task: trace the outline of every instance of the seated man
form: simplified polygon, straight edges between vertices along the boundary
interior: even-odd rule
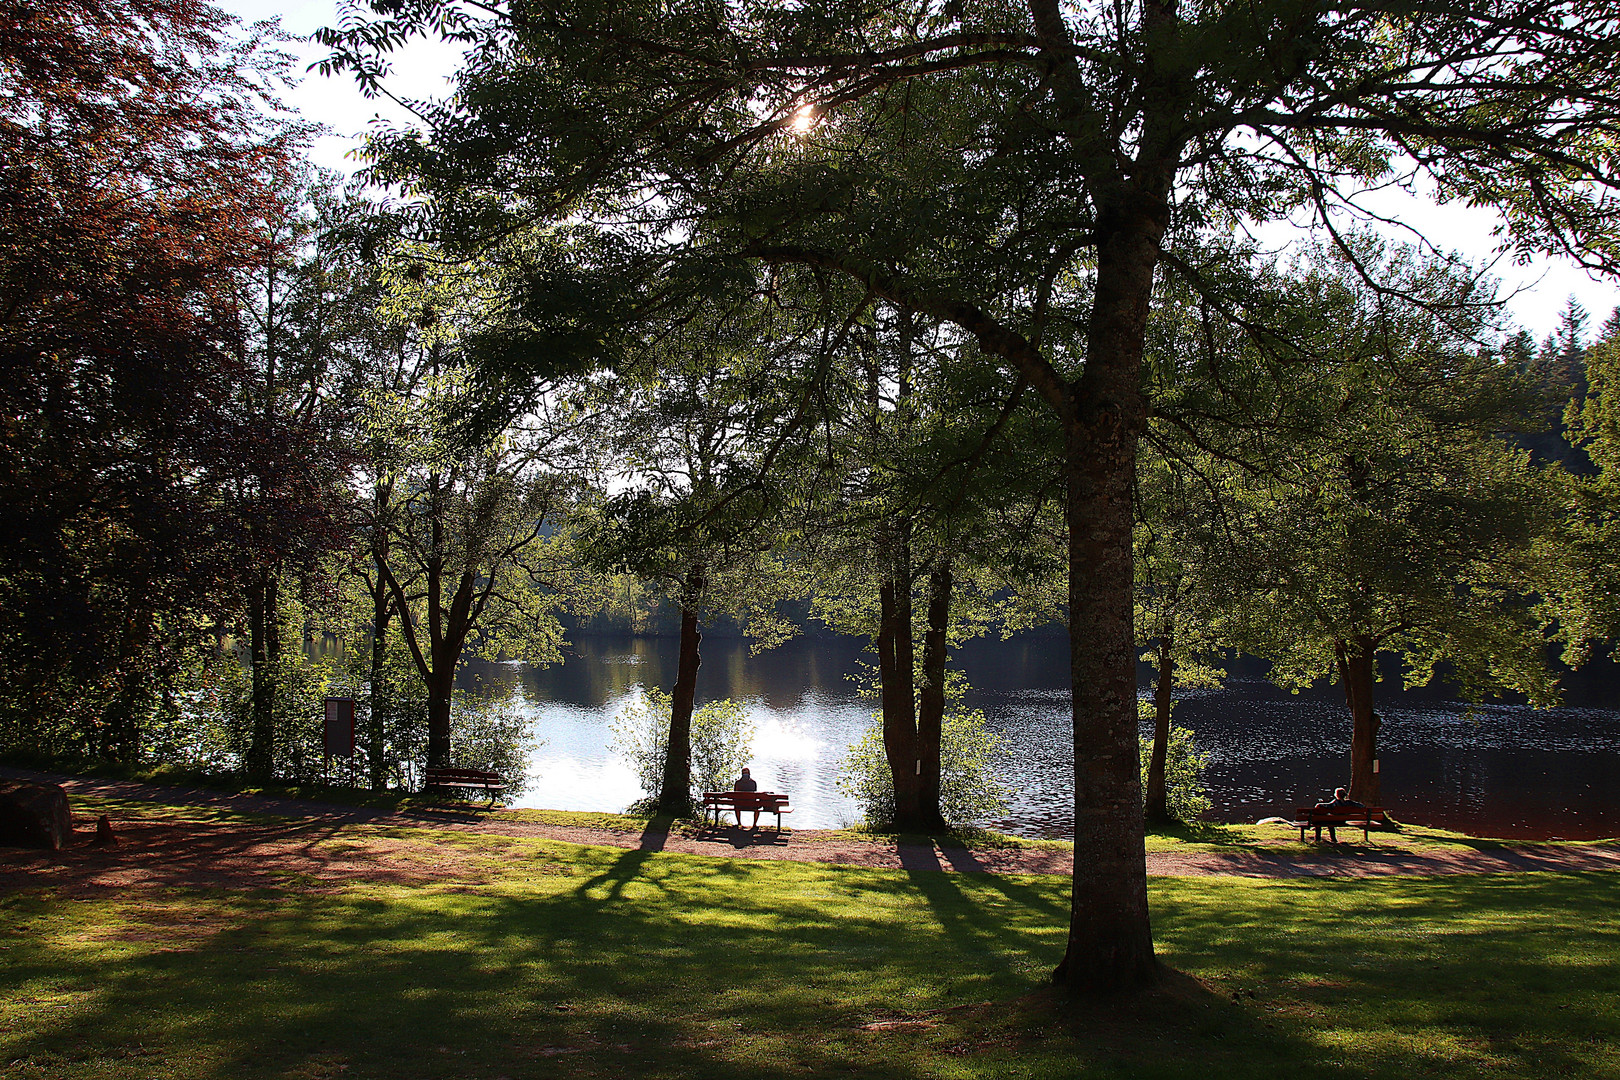
[[[1316,804],[1312,811],[1321,811],[1332,812],[1366,808],[1364,803],[1348,799],[1347,788],[1339,787],[1334,790],[1334,797],[1331,801]],[[1330,837],[1330,842],[1337,843],[1335,824],[1326,824]]]
[[[734,782],[733,790],[737,792],[758,792],[757,782],[751,777],[750,769],[743,767],[739,778]],[[757,804],[753,810],[754,817],[752,827],[757,827],[760,813],[760,809]],[[736,810],[738,828],[741,826],[741,808],[739,806]]]

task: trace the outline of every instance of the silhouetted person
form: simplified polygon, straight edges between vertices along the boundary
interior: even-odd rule
[[[1331,812],[1365,808],[1365,804],[1348,798],[1347,788],[1339,787],[1334,790],[1334,798],[1330,801],[1316,804],[1313,810]],[[1336,844],[1336,829],[1334,824],[1327,824],[1331,842]]]
[[[737,792],[758,792],[758,784],[751,776],[749,768],[744,767],[741,771],[740,777],[734,782],[733,790]],[[754,817],[752,827],[757,827],[761,809],[756,805],[753,810]],[[741,808],[736,808],[737,824],[740,829],[741,823]]]

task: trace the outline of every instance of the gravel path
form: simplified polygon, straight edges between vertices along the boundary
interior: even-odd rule
[[[111,819],[120,845],[105,849],[91,845],[94,821],[80,817],[74,844],[57,855],[0,847],[0,888],[47,883],[116,886],[144,883],[249,885],[292,873],[320,881],[388,877],[389,840],[372,838],[363,851],[323,849],[319,843],[339,826],[358,822],[387,827],[418,827],[636,849],[739,858],[788,860],[936,872],[1069,875],[1073,865],[1068,848],[966,848],[859,840],[820,830],[708,828],[695,835],[648,830],[640,832],[535,823],[502,812],[453,807],[399,812],[298,800],[42,773],[0,767],[0,775],[60,783],[71,797],[86,796],[277,815],[288,821],[259,823],[165,820],[161,814]],[[1416,853],[1346,848],[1302,855],[1232,852],[1147,854],[1147,873],[1159,876],[1227,875],[1260,878],[1465,874],[1548,871],[1620,870],[1620,848],[1594,845],[1530,845]],[[465,876],[468,859],[446,852],[442,859],[412,857],[402,876],[411,879]]]

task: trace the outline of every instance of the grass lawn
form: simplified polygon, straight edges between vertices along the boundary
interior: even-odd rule
[[[1499,1077],[1620,1077],[1620,874],[1339,880],[1154,879],[1155,936],[1172,974],[1162,991],[1111,1003],[1056,999],[1042,984],[1061,952],[1068,902],[1066,881],[732,860],[360,824],[326,829],[318,842],[337,854],[386,840],[457,858],[458,874],[421,885],[287,881],[270,889],[103,890],[76,896],[34,890],[0,896],[0,1073],[6,1080],[216,1078],[787,1077]]]

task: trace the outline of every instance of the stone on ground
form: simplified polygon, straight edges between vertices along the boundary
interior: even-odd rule
[[[59,785],[23,780],[0,778],[0,845],[20,846],[58,850],[65,846],[72,834],[72,820],[65,791]]]

